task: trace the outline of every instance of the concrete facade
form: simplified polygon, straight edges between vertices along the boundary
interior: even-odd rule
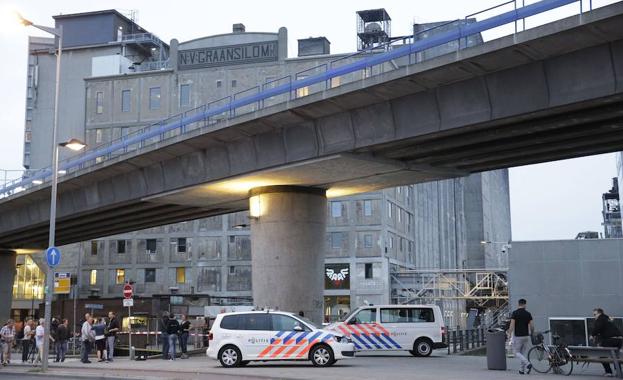
[[[322,324],[324,303],[323,290],[324,239],[326,232],[326,196],[324,190],[287,186],[269,186],[250,190],[251,248],[253,253],[252,268],[253,300],[254,304],[265,308],[301,312],[313,321]]]
[[[534,317],[537,330],[548,330],[548,317],[590,317],[594,307],[601,307],[611,316],[623,316],[623,300],[620,295],[623,284],[623,239],[588,239],[584,240],[541,241],[514,241],[510,250],[509,285],[511,307],[516,307],[518,299],[525,298],[528,302],[528,309]]]
[[[13,251],[0,252],[0,305],[4,305],[0,309],[0,321],[6,321],[10,315],[11,308],[6,306],[11,304],[12,300],[13,287],[16,269],[16,253]]]

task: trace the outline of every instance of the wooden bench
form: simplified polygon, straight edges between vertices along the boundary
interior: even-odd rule
[[[611,363],[614,367],[614,372],[617,377],[623,378],[622,366],[623,360],[621,356],[620,350],[616,348],[602,347],[572,346],[568,346],[569,351],[573,357],[573,361],[587,363]]]

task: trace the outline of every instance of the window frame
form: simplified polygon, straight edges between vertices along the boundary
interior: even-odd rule
[[[96,114],[103,114],[104,108],[104,92],[102,91],[97,91],[96,93],[95,104],[95,108]]]
[[[330,202],[331,210],[331,217],[336,218],[340,218],[343,216],[342,209],[342,202],[340,201],[332,201]]]
[[[131,90],[129,89],[123,89],[121,92],[121,112],[131,112]]]
[[[191,104],[191,94],[192,84],[190,83],[182,83],[184,84],[180,84],[179,97],[179,104],[180,108],[183,107],[189,107]],[[184,96],[185,92],[184,93],[184,89],[188,89],[187,90],[186,96]]]
[[[176,267],[176,284],[185,284],[186,282],[186,268],[184,267]],[[181,280],[183,281],[180,281],[180,277],[182,277]]]
[[[116,268],[115,271],[115,285],[121,285],[125,283],[125,277],[126,277],[124,268]],[[120,279],[121,277],[121,281]]]
[[[374,278],[374,274],[373,263],[364,263],[364,278],[367,279],[372,279]]]
[[[117,250],[117,254],[126,254],[127,249],[127,244],[126,240],[122,239],[118,239],[117,241],[116,239]],[[121,246],[124,249],[120,249]]]
[[[157,110],[161,109],[161,94],[162,94],[160,86],[156,86],[154,87],[150,87],[149,90],[149,109],[152,110]]]
[[[363,308],[352,315],[349,320],[349,324],[360,324],[377,323],[378,317],[378,312],[377,308]],[[370,322],[358,322],[357,316],[361,313],[366,311],[370,311],[373,312],[373,320]]]
[[[145,248],[146,252],[150,254],[154,254],[157,253],[158,244],[157,243],[157,239],[156,239],[149,238],[145,239]],[[154,250],[152,251],[149,246],[150,245],[149,242],[152,241],[154,242]]]
[[[373,212],[372,200],[363,200],[363,215],[367,217],[372,216]]]
[[[91,269],[89,275],[89,285],[96,285],[97,283],[97,269]]]
[[[155,283],[157,278],[157,269],[155,268],[145,268],[144,271],[144,283]],[[149,282],[148,279],[148,273],[150,273]],[[153,278],[151,278],[151,273],[153,273]]]

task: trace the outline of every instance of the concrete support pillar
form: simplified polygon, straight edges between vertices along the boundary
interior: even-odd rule
[[[321,189],[292,186],[267,186],[250,190],[251,241],[252,253],[252,283],[254,304],[258,307],[275,309],[297,313],[302,310],[306,316],[315,322],[322,322],[324,300],[323,295],[323,270],[326,229],[326,214],[327,204],[325,190]]]
[[[4,323],[10,317],[10,313],[12,302],[12,294],[16,268],[16,254],[14,251],[6,250],[0,250],[0,322]]]

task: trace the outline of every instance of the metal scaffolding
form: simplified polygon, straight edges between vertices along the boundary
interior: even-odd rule
[[[465,319],[468,310],[476,308],[483,317],[482,323],[488,326],[499,324],[505,318],[508,311],[509,294],[508,290],[507,269],[465,269],[433,270],[405,270],[391,273],[391,294],[392,302],[396,304],[437,304],[441,306],[454,304],[456,309],[460,304],[463,311],[455,310],[450,313],[460,312],[460,319]],[[445,315],[450,312],[444,310]]]

